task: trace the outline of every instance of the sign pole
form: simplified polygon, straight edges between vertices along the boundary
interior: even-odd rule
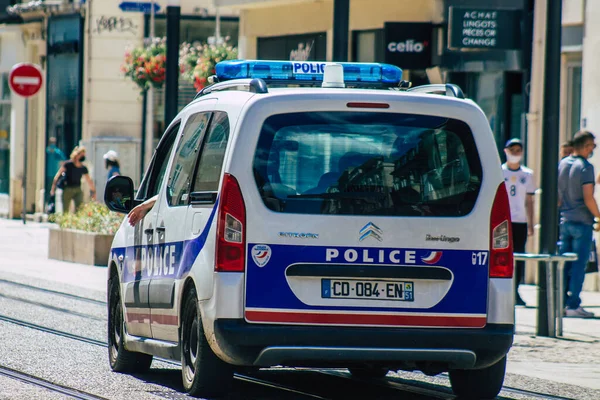
[[[12,91],[18,95],[25,98],[24,121],[24,147],[23,158],[24,162],[23,166],[22,189],[22,219],[24,224],[26,224],[27,198],[27,177],[28,155],[28,132],[29,102],[29,97],[36,95],[42,86],[43,77],[41,68],[37,65],[30,63],[20,63],[13,66],[9,75],[9,85]]]
[[[23,224],[26,224],[26,217],[27,195],[27,177],[28,155],[28,125],[29,103],[29,98],[25,98],[24,124],[24,164],[23,168],[22,191],[22,218]]]

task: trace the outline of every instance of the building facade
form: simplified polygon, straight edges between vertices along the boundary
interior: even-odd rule
[[[20,216],[23,202],[24,120],[24,99],[12,94],[7,84],[9,71],[16,63],[28,61],[40,65],[44,73],[44,84],[39,94],[29,100],[29,121],[26,208],[27,213],[42,213],[56,165],[46,165],[46,149],[52,138],[56,139],[57,147],[68,157],[75,145],[85,145],[87,150],[86,164],[97,187],[97,198],[102,199],[106,176],[102,155],[111,148],[119,153],[122,173],[129,176],[138,184],[164,127],[164,90],[153,90],[144,95],[131,81],[125,80],[120,70],[127,47],[141,46],[150,34],[153,20],[155,37],[164,37],[166,30],[165,10],[170,0],[154,0],[159,7],[153,19],[147,11],[122,10],[122,0],[70,0],[46,2],[0,0],[0,215],[16,218]],[[238,13],[225,8],[215,9],[212,0],[181,0],[180,41],[205,43],[215,34],[218,14],[221,36],[231,36],[236,45],[238,34]],[[180,79],[179,103],[180,109],[196,95],[193,85]]]
[[[600,3],[594,1],[578,0],[562,0],[561,70],[560,84],[560,142],[569,141],[578,130],[587,129],[597,136],[596,142],[600,144],[600,118],[597,111],[600,106],[600,79],[597,73],[597,66],[600,61],[600,30],[595,23],[600,14]],[[544,83],[544,55],[546,20],[546,3],[538,0],[535,5],[535,15],[532,70],[530,92],[530,109],[527,116],[528,128],[528,143],[527,150],[529,166],[538,172],[536,176],[540,185],[542,160],[540,144],[543,140],[542,122],[543,116]],[[598,273],[588,273],[585,279],[584,290],[600,290],[600,277]],[[600,154],[596,152],[589,161],[594,165],[596,173],[600,173]],[[537,251],[539,240],[531,241],[530,251]],[[528,273],[529,279],[533,279],[534,274],[533,267]],[[596,190],[596,200],[600,203],[600,192]],[[596,241],[600,240],[600,236],[596,235]]]
[[[40,175],[36,168],[38,158],[43,155],[43,114],[40,110],[45,107],[45,97],[39,94],[29,100],[29,118],[25,121],[25,99],[12,93],[9,86],[9,74],[14,65],[21,62],[30,62],[42,65],[45,57],[43,18],[38,8],[25,17],[11,13],[8,10],[17,5],[17,1],[0,1],[0,88],[0,167],[0,215],[9,215],[17,218],[21,214],[23,192],[29,193],[27,206],[35,208],[35,192]],[[26,187],[23,187],[23,177],[25,169],[25,151],[28,155]],[[28,128],[27,147],[24,135],[26,123]]]
[[[411,81],[415,85],[430,83],[455,83],[460,85],[467,95],[477,101],[488,117],[500,151],[508,138],[525,136],[525,125],[528,102],[526,91],[529,76],[532,32],[523,28],[531,25],[533,18],[533,0],[489,0],[483,6],[480,0],[423,0],[417,5],[409,0],[349,0],[348,26],[349,61],[372,62],[384,62],[400,66],[404,71],[403,79]],[[333,38],[334,0],[284,2],[277,0],[218,0],[218,4],[240,8],[240,48],[243,59],[333,60]]]

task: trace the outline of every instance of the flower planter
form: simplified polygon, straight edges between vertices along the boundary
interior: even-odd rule
[[[179,61],[180,69],[183,78],[194,84],[195,89],[199,91],[208,84],[208,78],[216,73],[216,64],[222,61],[238,59],[238,49],[228,44],[229,36],[215,43],[194,45],[187,43],[182,43],[180,50],[180,57]]]
[[[101,234],[69,229],[53,228],[49,230],[49,248],[48,257],[52,259],[90,265],[107,266],[111,247],[114,235]]]

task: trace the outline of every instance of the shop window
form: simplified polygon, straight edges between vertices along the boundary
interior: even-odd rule
[[[257,53],[258,59],[271,60],[288,60],[309,61],[326,60],[326,32],[302,35],[298,35],[274,37],[268,37],[258,38],[257,43]]]
[[[352,59],[355,62],[385,62],[384,49],[385,44],[384,41],[384,33],[382,29],[374,30],[354,31],[352,35],[353,44]]]
[[[194,43],[195,42],[206,43],[209,37],[214,37],[216,24],[215,19],[205,19],[193,18],[182,16],[180,23],[180,42]],[[229,41],[233,46],[237,46],[239,27],[239,22],[237,20],[229,20],[222,17],[220,23],[220,33],[223,38],[229,37]],[[166,21],[164,17],[160,18],[157,15],[155,22],[155,35],[158,37],[166,37]]]

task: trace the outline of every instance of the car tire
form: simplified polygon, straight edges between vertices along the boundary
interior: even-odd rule
[[[389,370],[385,368],[375,367],[362,367],[360,368],[356,367],[348,368],[352,376],[357,378],[370,379],[382,378],[386,376]]]
[[[500,361],[486,368],[470,370],[451,370],[449,373],[450,382],[452,387],[453,393],[462,399],[494,399],[500,392],[502,388],[505,376],[506,366],[506,355]]]
[[[118,277],[114,276],[109,280],[108,317],[108,343],[109,363],[112,370],[116,372],[133,373],[146,372],[150,367],[153,359],[152,355],[129,351],[124,346],[124,331],[123,312],[120,294],[120,290]]]
[[[196,397],[218,397],[227,393],[233,379],[234,367],[221,360],[212,350],[204,334],[201,316],[199,311],[196,291],[192,288],[185,297],[181,324],[180,339],[182,370],[182,377],[184,389],[189,395]]]

